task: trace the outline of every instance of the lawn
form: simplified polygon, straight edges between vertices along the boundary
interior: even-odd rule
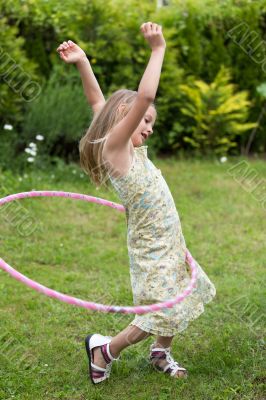
[[[0,270],[1,306],[0,362],[1,366],[0,400],[46,400],[59,399],[70,400],[165,399],[208,400],[260,400],[265,399],[265,352],[265,264],[265,219],[266,213],[265,194],[266,162],[235,157],[224,163],[208,160],[175,160],[170,158],[153,160],[164,176],[173,195],[188,248],[216,286],[217,294],[214,300],[205,306],[205,312],[174,339],[172,352],[178,362],[187,368],[189,375],[187,380],[176,380],[155,371],[146,361],[152,337],[126,349],[121,355],[121,360],[113,365],[110,380],[95,386],[90,383],[87,376],[87,358],[84,345],[84,337],[90,333],[114,335],[127,326],[134,315],[106,314],[75,307],[47,297],[26,287]],[[0,233],[1,257],[20,272],[44,285],[80,298],[106,304],[132,305],[126,238],[125,214],[111,208],[81,201],[59,198],[36,198],[20,200],[0,209],[1,229]],[[12,193],[33,190],[59,190],[82,193],[120,202],[114,191],[94,188],[75,164],[66,167],[38,171],[34,169],[22,175],[5,172],[0,175],[0,198]],[[256,176],[257,188],[237,170],[236,165],[245,166],[247,172]],[[22,223],[23,217],[32,222],[32,231]]]

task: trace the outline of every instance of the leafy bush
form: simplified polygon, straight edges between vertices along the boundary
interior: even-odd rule
[[[44,88],[42,93],[38,100],[29,105],[23,126],[23,137],[26,142],[34,141],[36,135],[40,134],[45,137],[42,146],[41,154],[57,156],[61,157],[69,161],[78,159],[78,142],[89,125],[92,117],[92,112],[85,99],[79,77],[73,68],[64,66],[55,70]],[[64,73],[67,68],[68,74]]]
[[[189,117],[186,124],[185,135],[183,138],[184,142],[189,143],[198,153],[205,154],[212,152],[218,155],[223,155],[233,148],[237,148],[236,137],[246,131],[257,126],[257,123],[244,123],[248,117],[249,109],[247,108],[251,105],[251,101],[247,100],[248,95],[248,91],[242,91],[238,93],[233,93],[235,85],[229,83],[231,75],[229,69],[222,66],[213,83],[208,84],[200,80],[196,80],[190,85],[180,85],[179,88],[186,98],[183,102],[180,109],[183,114]]]
[[[6,123],[14,125],[18,124],[22,120],[23,112],[22,112],[25,99],[27,82],[34,82],[37,78],[35,73],[36,65],[28,59],[23,49],[24,39],[23,37],[18,37],[18,30],[16,26],[10,26],[7,19],[1,16],[0,21],[0,105],[0,127]]]
[[[4,170],[8,168],[12,168],[13,165],[16,160],[16,144],[17,144],[19,140],[19,136],[17,132],[13,130],[13,128],[10,124],[10,128],[11,129],[1,129],[0,132],[0,140],[1,144],[0,149],[0,167]],[[9,125],[5,125],[5,126],[9,126]]]
[[[257,120],[261,110],[261,102],[256,93],[256,88],[264,81],[262,65],[255,60],[261,50],[259,43],[263,41],[265,22],[265,1],[224,0],[220,2],[213,0],[171,0],[166,7],[156,8],[156,2],[141,2],[137,0],[90,0],[74,0],[65,2],[34,0],[21,4],[20,0],[9,2],[0,0],[0,37],[3,48],[8,49],[15,60],[19,59],[26,69],[31,74],[37,64],[37,72],[42,79],[48,80],[61,63],[55,50],[61,41],[71,39],[80,44],[86,52],[105,97],[109,96],[114,90],[124,87],[136,90],[149,59],[150,50],[139,30],[140,25],[145,21],[151,20],[162,25],[167,45],[156,101],[158,114],[153,136],[150,140],[150,146],[158,151],[167,152],[187,151],[193,147],[182,139],[189,118],[181,112],[185,98],[179,90],[179,84],[190,84],[190,77],[209,83],[214,80],[222,64],[231,70],[233,82],[238,85],[239,90],[248,90],[255,106],[250,110],[249,121]],[[35,119],[44,120],[42,108],[36,105],[35,116],[30,124],[28,113],[31,108],[17,96],[8,92],[8,87],[0,82],[0,100],[5,102],[1,109],[0,124],[27,119],[23,125],[27,140],[36,133],[30,129],[37,129],[39,133],[46,134]],[[59,133],[53,133],[58,140],[50,138],[52,145],[51,152],[66,157],[74,158],[72,138],[80,137],[71,131],[70,143],[66,142],[66,134],[64,123],[52,120],[50,126],[46,120],[45,128],[50,132],[54,123],[58,123],[63,130],[64,138],[60,139]],[[262,124],[252,144],[252,151],[261,151],[265,149],[266,137],[266,124]],[[247,39],[242,46],[230,33],[241,21],[247,25]],[[238,146],[227,148],[232,150],[246,147],[249,137],[249,131],[245,130],[234,138]],[[48,100],[55,104],[52,93],[43,106],[48,109]],[[81,92],[81,83],[77,80],[73,87]],[[70,68],[64,71],[62,67],[63,75],[69,75]],[[249,36],[250,32],[256,32],[256,38]],[[61,140],[65,147],[59,150]],[[62,116],[58,111],[58,119]]]

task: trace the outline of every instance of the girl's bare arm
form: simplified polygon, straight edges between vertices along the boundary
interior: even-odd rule
[[[164,56],[165,52],[165,48],[160,48],[152,49],[151,55],[147,66],[140,82],[138,89],[138,95],[144,96],[152,101],[154,101],[159,83]]]
[[[82,82],[85,95],[94,112],[98,112],[105,104],[105,99],[97,80],[94,74],[89,61],[86,56],[86,58],[82,59],[76,64],[80,74]]]
[[[159,83],[162,66],[166,47],[166,44],[162,33],[162,29],[160,25],[149,22],[141,25],[141,29],[152,50],[148,64],[140,82],[137,95],[132,106],[126,116],[110,130],[108,139],[105,144],[110,152],[119,152],[128,149],[128,144],[132,134],[138,127],[149,106],[154,101]]]
[[[67,63],[75,63],[80,73],[85,95],[94,112],[98,112],[102,108],[105,103],[105,99],[95,76],[92,69],[89,61],[86,56],[85,52],[76,44],[69,40],[70,41],[61,43],[57,50],[60,55],[61,59]]]

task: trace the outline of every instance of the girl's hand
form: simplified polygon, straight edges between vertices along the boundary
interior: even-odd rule
[[[86,56],[85,52],[76,44],[70,40],[68,42],[64,42],[60,44],[60,45],[57,49],[57,51],[60,55],[61,59],[67,63],[78,63],[83,60]]]
[[[166,44],[162,31],[162,26],[155,23],[149,22],[145,23],[143,23],[140,28],[140,29],[143,34],[145,39],[146,39],[150,46],[152,50],[157,50],[155,49],[161,48],[165,49],[166,48]]]

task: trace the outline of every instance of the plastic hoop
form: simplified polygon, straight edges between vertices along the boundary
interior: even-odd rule
[[[5,271],[14,278],[23,283],[27,286],[52,298],[55,298],[63,302],[73,305],[93,310],[95,311],[108,312],[143,314],[158,311],[164,308],[171,308],[176,304],[184,300],[192,291],[196,285],[197,273],[196,263],[189,251],[186,248],[186,261],[189,265],[191,270],[191,280],[189,284],[183,292],[175,298],[164,301],[164,302],[141,306],[125,306],[107,305],[86,301],[58,292],[42,285],[37,282],[30,279],[13,268],[0,257],[0,268]],[[7,203],[18,199],[43,196],[41,197],[61,197],[72,198],[78,200],[82,200],[107,206],[117,209],[118,211],[125,212],[125,209],[123,205],[99,198],[83,194],[59,191],[32,191],[30,192],[24,192],[10,195],[1,199],[0,200],[0,207]]]

